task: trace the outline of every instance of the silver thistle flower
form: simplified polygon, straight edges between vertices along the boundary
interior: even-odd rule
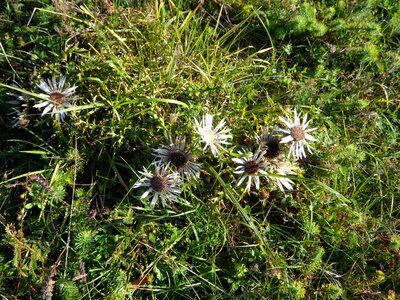
[[[238,153],[242,155],[242,158],[232,158],[233,161],[239,165],[233,173],[242,175],[237,185],[240,186],[247,178],[247,183],[244,191],[250,191],[252,183],[253,182],[258,191],[260,187],[260,175],[266,176],[269,174],[265,170],[266,166],[263,161],[263,157],[265,153],[265,149],[264,151],[258,151],[254,154],[246,155],[241,152]]]
[[[288,175],[296,175],[298,174],[294,171],[298,169],[297,166],[289,162],[282,159],[278,159],[271,161],[269,164],[269,171],[271,174],[275,174],[279,176],[270,176],[275,182],[279,189],[283,192],[285,192],[285,190],[289,190],[289,191],[293,190],[293,186],[292,186],[294,183],[291,179],[286,177]]]
[[[278,128],[274,128],[270,133],[266,129],[261,136],[256,135],[256,139],[261,150],[265,150],[265,153],[264,158],[267,160],[273,160],[279,158],[281,155],[280,142],[280,138],[276,135],[275,134],[278,130]]]
[[[170,143],[167,147],[163,145],[157,149],[153,149],[153,155],[160,158],[159,164],[169,165],[183,177],[183,178],[190,179],[190,177],[195,177],[199,174],[200,168],[200,164],[196,163],[194,158],[191,152],[186,149],[186,142],[185,138],[176,137],[175,142],[170,137]]]
[[[209,146],[214,157],[220,156],[220,150],[225,151],[224,145],[228,145],[232,144],[227,139],[232,139],[232,135],[228,134],[231,130],[225,128],[225,120],[221,120],[216,127],[213,127],[213,115],[209,114],[205,114],[200,122],[195,119],[197,133],[201,136],[202,142],[206,144],[203,149],[204,150]]]
[[[21,91],[16,92],[10,92],[6,94],[13,99],[6,102],[15,106],[10,113],[6,114],[13,118],[11,125],[14,126],[27,126],[30,120],[30,115],[33,108],[33,101],[31,97],[27,94],[26,94]],[[17,82],[11,85],[17,88],[22,89]]]
[[[177,197],[181,192],[181,182],[179,174],[175,172],[170,173],[167,166],[160,166],[156,164],[154,172],[149,171],[144,166],[144,170],[138,172],[144,176],[134,184],[133,188],[137,188],[144,187],[148,188],[142,195],[140,199],[146,198],[149,194],[154,193],[151,202],[151,207],[154,207],[159,197],[162,203],[163,207],[165,207],[167,202],[170,203],[173,201],[177,201]]]
[[[48,100],[38,104],[34,105],[34,107],[39,108],[43,108],[42,117],[46,114],[51,111],[51,115],[57,114],[56,115],[57,120],[63,122],[65,117],[68,113],[60,111],[73,105],[70,103],[78,99],[72,96],[75,92],[77,86],[70,87],[65,89],[64,87],[66,80],[66,76],[61,76],[58,83],[55,77],[52,78],[52,80],[44,81],[43,80],[37,85],[44,93],[38,94],[43,97],[48,99]]]
[[[312,154],[312,149],[307,140],[313,141],[317,140],[312,136],[309,133],[317,129],[317,128],[306,129],[311,121],[311,119],[307,121],[307,114],[303,117],[303,122],[301,122],[300,117],[301,113],[297,114],[296,108],[294,111],[294,118],[292,122],[286,114],[286,119],[282,117],[278,117],[287,127],[287,129],[278,129],[282,132],[288,134],[287,136],[282,139],[280,143],[285,143],[292,142],[289,152],[288,157],[289,157],[293,154],[296,159],[301,159],[306,157],[305,146],[308,150]]]

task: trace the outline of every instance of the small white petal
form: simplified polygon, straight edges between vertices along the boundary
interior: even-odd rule
[[[311,121],[311,119],[307,122],[303,122],[306,120],[303,121],[302,128],[305,130],[307,128]]]
[[[303,145],[302,145],[299,147],[300,149],[299,148],[300,152],[300,156],[298,157],[303,158],[301,157],[305,158],[306,156],[305,150]]]
[[[282,132],[290,135],[291,134],[291,130],[289,129],[290,130],[284,129],[282,129],[278,128],[277,130],[278,132]]]
[[[240,186],[246,178],[244,175],[243,177],[241,177],[237,185],[238,186]]]
[[[302,126],[304,130],[308,125],[310,123],[311,119],[307,122],[308,113],[306,113],[303,119]]]
[[[156,203],[158,199],[159,193],[156,192],[153,197],[150,205],[153,209],[154,208]],[[165,206],[165,202],[163,198],[162,200],[162,203],[163,207]]]
[[[77,88],[77,86],[74,86],[69,88],[65,90],[64,89],[64,94],[67,96],[69,96],[73,94]]]
[[[289,150],[288,157],[290,157],[294,151],[295,146],[294,145],[296,144],[292,143]]]
[[[305,130],[306,133],[311,132],[316,130],[318,128],[313,128]]]
[[[260,178],[257,176],[253,176],[253,179],[255,183],[256,189],[259,190],[260,186]]]
[[[152,190],[153,189],[149,189],[145,191],[140,198],[141,199],[143,199],[147,197]]]
[[[294,126],[294,124],[290,123],[285,119],[281,117],[279,117],[279,121],[280,120],[289,128],[290,128]]]
[[[65,116],[68,114],[64,112],[60,112],[57,114],[57,118],[58,118],[60,122],[64,122]]]
[[[239,158],[233,157],[235,158],[232,158],[233,161],[239,164],[243,164],[243,160]]]
[[[291,184],[291,183],[295,183],[291,180],[286,178],[281,178],[280,182],[285,186],[287,190],[293,190],[293,188]]]
[[[313,141],[317,141],[317,139],[316,139],[312,136],[307,133],[306,132],[305,137],[308,141],[309,140]]]
[[[61,76],[58,86],[58,90],[62,91],[66,80],[66,77],[65,76]],[[55,82],[54,80],[53,83]]]
[[[46,106],[42,113],[42,116],[46,114],[53,108],[53,104],[50,103],[47,107]]]
[[[290,142],[294,140],[292,136],[290,135],[287,136],[283,138],[282,139],[280,142],[281,143],[286,143]]]
[[[33,106],[35,108],[41,108],[50,104],[50,102],[49,101],[45,101],[45,102],[40,103]]]
[[[297,126],[301,124],[300,118],[301,114],[302,113],[297,114],[296,108],[294,111],[295,118],[294,116],[294,124]]]
[[[51,83],[50,80],[48,81],[50,86],[53,91],[54,91],[58,90],[56,78],[54,77],[53,76],[52,81]]]
[[[47,94],[50,94],[51,92],[51,90],[49,86],[45,81],[41,81],[37,86],[43,91]]]
[[[246,191],[250,191],[251,189],[251,182],[252,180],[250,176],[248,176],[247,184],[245,189]]]

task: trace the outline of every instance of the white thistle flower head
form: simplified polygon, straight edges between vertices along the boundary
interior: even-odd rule
[[[5,93],[13,99],[9,101],[6,102],[13,105],[26,107],[29,102],[31,101],[31,97],[27,94],[26,94],[21,91],[13,91],[15,92],[11,92]],[[14,88],[22,89],[22,87],[16,82],[14,82],[11,86],[16,87]]]
[[[149,194],[154,193],[151,201],[151,207],[154,207],[159,197],[162,203],[163,207],[165,207],[167,202],[170,203],[173,201],[177,201],[177,197],[181,192],[181,182],[179,174],[175,172],[170,173],[167,166],[160,166],[156,164],[154,173],[150,171],[143,167],[144,171],[139,171],[139,173],[144,176],[134,184],[133,188],[137,188],[144,187],[148,188],[142,195],[140,199],[146,198]]]
[[[32,98],[28,95],[21,92],[14,92],[6,94],[12,98],[12,100],[6,102],[16,106],[11,112],[7,114],[13,118],[12,123],[11,121],[12,126],[24,126],[28,125],[33,107],[33,102]],[[13,86],[22,89],[18,83],[14,83]]]
[[[42,117],[46,114],[51,111],[51,115],[57,114],[56,115],[57,120],[63,122],[65,117],[67,113],[59,110],[61,110],[72,106],[71,102],[78,99],[74,97],[70,97],[75,93],[77,86],[70,87],[64,89],[66,78],[65,76],[61,76],[58,83],[55,77],[52,78],[52,80],[44,81],[43,80],[37,85],[45,94],[41,93],[40,96],[48,99],[48,100],[38,104],[34,105],[34,107],[39,108],[43,108]]]
[[[267,151],[263,157],[267,160],[273,160],[279,158],[281,155],[280,142],[280,138],[274,133],[279,130],[276,127],[272,132],[268,133],[268,130],[265,130],[261,136],[256,135],[256,138],[259,145],[259,149]]]
[[[195,119],[197,133],[201,136],[202,142],[206,144],[203,149],[204,150],[209,146],[214,157],[220,156],[220,150],[227,151],[223,146],[232,144],[227,139],[232,139],[232,135],[229,135],[230,129],[225,128],[225,119],[221,120],[216,127],[213,127],[213,115],[209,114],[205,114],[202,118],[201,122],[199,122]]]
[[[293,186],[292,186],[294,183],[291,179],[286,177],[288,175],[296,175],[298,174],[294,171],[299,169],[298,168],[297,166],[287,161],[283,160],[274,160],[273,162],[269,164],[269,170],[271,174],[275,174],[279,176],[271,176],[275,181],[279,189],[283,192],[285,192],[285,190],[289,190],[289,191],[293,190]]]
[[[12,116],[13,120],[11,121],[11,125],[17,127],[23,127],[28,125],[30,121],[29,118],[29,116],[24,112],[26,111],[18,111],[16,110],[9,113],[7,114],[11,116]]]
[[[311,119],[307,121],[307,113],[304,117],[302,123],[300,119],[301,113],[297,114],[296,108],[294,111],[294,118],[292,122],[286,114],[286,119],[282,117],[278,117],[287,127],[287,129],[279,129],[279,131],[288,134],[287,136],[282,139],[280,143],[285,143],[292,142],[289,152],[288,157],[289,157],[293,154],[296,159],[301,159],[306,157],[305,147],[307,147],[308,152],[312,153],[312,149],[308,142],[308,141],[316,141],[316,139],[312,136],[309,133],[317,129],[317,128],[306,129],[311,121]]]
[[[161,147],[153,150],[153,155],[160,158],[159,164],[172,167],[176,171],[184,178],[188,180],[192,177],[196,177],[199,173],[200,169],[200,164],[196,163],[195,159],[190,151],[186,150],[186,139],[184,138],[177,137],[174,142],[170,137],[170,144],[167,146],[162,145]]]
[[[246,155],[241,152],[238,153],[242,155],[242,158],[232,158],[233,161],[240,165],[235,169],[234,173],[242,175],[237,185],[240,186],[247,178],[247,183],[245,189],[245,191],[249,192],[253,181],[255,186],[258,191],[260,187],[260,174],[265,176],[269,174],[265,170],[266,166],[263,161],[263,157],[266,151],[258,151],[254,154]]]

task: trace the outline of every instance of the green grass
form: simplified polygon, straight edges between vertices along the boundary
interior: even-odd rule
[[[6,0],[0,4],[0,159],[0,295],[2,299],[171,299],[392,299],[400,293],[400,232],[399,211],[400,103],[399,69],[400,3],[387,0],[363,1],[207,1],[201,6],[198,1],[139,1],[134,5],[127,0],[59,1]],[[271,174],[270,182],[262,176],[260,191],[244,192],[244,186],[237,186],[239,175],[233,173],[237,165],[232,160],[241,151],[256,151],[256,136],[283,124],[279,119],[296,109],[312,118],[314,152],[298,162],[299,174],[287,176],[294,182],[292,191],[281,192],[273,183],[279,175]],[[152,149],[168,144],[170,137],[185,136],[189,148],[201,166],[199,178],[184,183],[176,202],[164,207],[159,200],[153,209],[149,199],[140,199],[144,189],[133,189],[141,171],[153,161]],[[29,95],[35,104],[42,102],[37,85],[40,81],[65,75],[69,86],[77,86],[75,105],[68,109],[65,122],[31,109],[27,126],[12,126],[9,112],[19,107],[6,102],[20,92]],[[206,112],[214,115],[214,125],[224,118],[233,137],[231,146],[217,158],[203,148],[195,124]],[[284,143],[281,150],[287,154],[290,147]]]

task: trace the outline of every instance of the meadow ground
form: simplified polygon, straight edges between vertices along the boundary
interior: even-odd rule
[[[391,299],[400,296],[400,136],[399,132],[400,116],[400,4],[393,0],[348,1],[180,0],[134,1],[122,0],[60,1],[6,0],[0,2],[0,299]]]

